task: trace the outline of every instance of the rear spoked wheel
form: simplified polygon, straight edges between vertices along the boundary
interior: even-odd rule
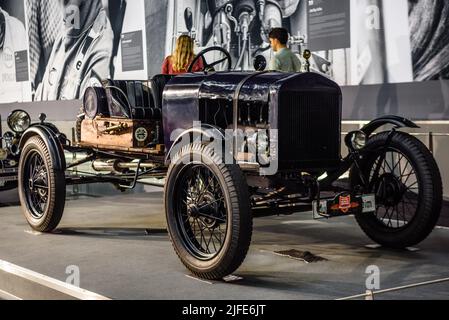
[[[387,227],[394,229],[398,229],[406,227],[414,218],[418,210],[419,200],[420,182],[417,175],[416,170],[408,159],[399,150],[390,150],[376,158],[370,174],[370,181],[374,181],[374,191],[378,201],[376,215],[377,219]],[[379,173],[374,177],[377,165],[380,167]]]
[[[424,240],[433,230],[438,220],[440,214],[442,201],[442,185],[440,173],[432,154],[419,140],[407,134],[400,132],[395,132],[389,140],[389,133],[382,133],[371,138],[366,147],[369,151],[361,166],[362,173],[369,185],[364,187],[365,192],[376,194],[376,213],[356,215],[357,221],[365,233],[374,241],[384,246],[394,248],[406,248],[417,244]],[[361,184],[357,171],[353,169],[351,175],[353,186]]]

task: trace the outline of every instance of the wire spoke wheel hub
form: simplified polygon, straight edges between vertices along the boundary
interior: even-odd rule
[[[227,208],[224,197],[222,188],[216,176],[206,166],[199,164],[192,164],[184,168],[179,176],[180,180],[175,192],[178,195],[177,216],[178,225],[190,252],[197,258],[206,260],[214,258],[220,251],[223,246],[227,231]]]
[[[383,154],[378,156],[374,163],[370,178],[373,182],[374,188],[373,193],[376,194],[377,207],[376,217],[389,228],[400,228],[406,226],[414,217],[418,209],[418,200],[420,184],[414,167],[407,157],[398,150],[389,150]],[[379,173],[376,177],[376,168],[380,165]]]
[[[26,199],[31,213],[35,219],[41,219],[47,209],[49,198],[48,194],[49,190],[48,180],[49,181],[48,171],[41,154],[37,150],[29,153],[25,160],[26,166],[28,169],[25,173],[25,181],[28,181],[28,188],[25,188]]]
[[[33,230],[41,232],[51,232],[57,227],[62,217],[64,211],[66,191],[65,168],[63,163],[57,163],[57,159],[61,159],[64,155],[60,149],[54,147],[50,144],[46,144],[43,138],[39,136],[32,136],[27,139],[21,151],[18,180],[19,188],[19,196],[25,218]]]

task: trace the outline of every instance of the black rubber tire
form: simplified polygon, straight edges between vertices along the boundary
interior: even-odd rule
[[[436,225],[440,216],[442,205],[442,182],[440,172],[436,162],[433,156],[426,146],[418,139],[408,134],[401,132],[396,132],[392,135],[390,146],[404,155],[416,171],[416,177],[419,184],[418,206],[414,218],[405,226],[399,229],[395,229],[387,226],[378,219],[374,213],[370,214],[359,214],[355,216],[358,223],[367,236],[377,243],[385,247],[397,249],[402,249],[417,245],[428,237]],[[372,156],[368,156],[362,164],[361,169],[366,175],[367,170],[371,170],[376,157],[384,147],[390,133],[384,132],[371,137],[367,143],[366,149],[373,151]],[[351,180],[353,187],[360,184],[360,179],[357,170],[353,168],[351,171]]]
[[[220,159],[209,148],[198,143],[183,147],[173,159],[168,172],[165,188],[164,201],[169,234],[175,251],[183,264],[194,275],[199,278],[211,280],[219,280],[231,274],[238,269],[246,257],[251,243],[253,223],[250,202],[249,192],[246,179],[238,165],[218,164]],[[191,162],[192,156],[202,157],[197,159],[203,159],[203,163],[215,176],[220,183],[227,206],[227,233],[221,250],[217,256],[210,260],[206,261],[197,258],[189,252],[177,225],[174,209],[174,197],[175,187],[178,182],[177,178],[182,169]]]
[[[50,152],[42,139],[37,136],[33,136],[25,144],[22,150],[19,166],[19,195],[24,216],[31,227],[35,230],[41,232],[50,232],[57,228],[63,215],[65,205],[66,191],[65,172],[61,170],[55,170]],[[25,179],[25,170],[30,170],[26,166],[28,157],[37,152],[43,160],[48,179],[48,199],[47,205],[42,217],[38,218],[33,217],[32,211],[25,192],[25,188],[29,188],[28,183]]]

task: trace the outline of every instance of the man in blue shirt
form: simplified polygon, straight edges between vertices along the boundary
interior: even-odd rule
[[[302,70],[301,62],[299,59],[287,46],[289,35],[287,30],[283,28],[273,28],[269,35],[270,43],[272,48],[275,53],[273,57],[270,62],[269,69],[273,71],[290,72],[301,72]]]

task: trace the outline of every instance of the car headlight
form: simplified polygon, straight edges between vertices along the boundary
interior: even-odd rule
[[[9,116],[7,120],[8,125],[11,130],[16,133],[22,133],[24,132],[30,127],[31,123],[31,118],[28,113],[22,110],[17,110],[12,112]]]
[[[106,92],[104,88],[100,87],[89,87],[85,92],[83,100],[83,106],[85,115],[90,119],[94,119],[98,115],[109,116],[109,109]]]
[[[356,131],[352,133],[351,143],[352,147],[356,150],[360,150],[364,148],[366,146],[367,140],[367,136],[364,132],[360,131]]]

